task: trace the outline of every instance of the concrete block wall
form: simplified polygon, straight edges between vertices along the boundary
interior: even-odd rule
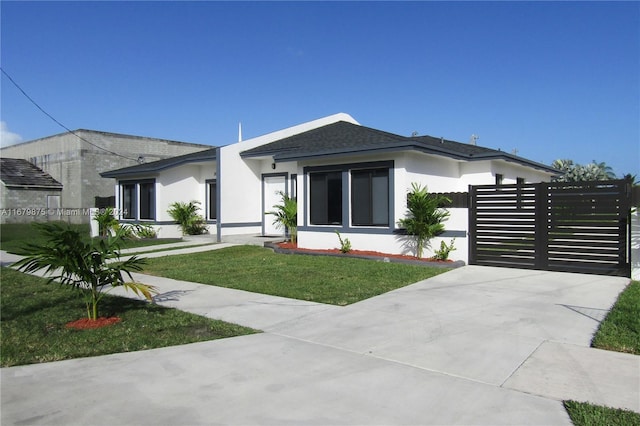
[[[42,169],[63,184],[61,199],[61,206],[66,209],[78,209],[79,213],[83,210],[94,206],[96,196],[107,197],[114,195],[114,180],[102,178],[99,173],[138,164],[138,157],[148,162],[204,150],[212,147],[205,145],[151,138],[87,130],[80,130],[51,136],[0,149],[0,155],[4,157],[26,159]],[[89,219],[88,215],[78,214],[71,218],[72,223],[87,223]]]
[[[53,196],[60,195],[60,190],[44,189],[20,189],[8,188],[0,183],[0,223],[20,223],[41,222],[51,220],[64,220],[68,218],[58,209],[49,209],[47,202],[48,196]],[[60,215],[66,217],[56,217]]]

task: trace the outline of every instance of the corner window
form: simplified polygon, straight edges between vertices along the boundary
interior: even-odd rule
[[[146,180],[137,182],[125,182],[121,183],[121,206],[123,219],[138,220],[151,220],[155,219],[155,180]]]
[[[351,176],[351,217],[352,225],[357,226],[389,226],[389,169],[377,169],[375,170],[364,170],[352,171]]]
[[[326,172],[312,173],[309,175],[310,195],[310,222],[314,225],[342,225],[342,172],[338,171],[331,172]]]

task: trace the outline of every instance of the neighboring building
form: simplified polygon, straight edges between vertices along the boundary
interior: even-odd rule
[[[59,134],[6,147],[0,150],[0,157],[20,158],[28,161],[45,171],[64,186],[60,196],[60,207],[64,217],[58,219],[78,223],[89,222],[88,208],[96,207],[96,196],[106,204],[113,203],[114,195],[114,187],[111,182],[100,177],[101,172],[145,162],[150,162],[208,149],[211,146],[152,138],[79,129],[75,131]]]
[[[1,184],[0,201],[0,223],[23,223],[35,221],[47,221],[51,215],[55,215],[60,205],[60,198],[63,185],[41,169],[23,159],[5,158],[0,158],[0,180]]]
[[[200,201],[211,232],[217,234],[219,240],[230,234],[278,235],[284,233],[273,226],[273,217],[266,213],[280,202],[280,190],[298,199],[298,247],[324,249],[337,247],[336,230],[351,241],[353,248],[395,253],[409,253],[408,239],[398,231],[397,221],[406,215],[406,195],[413,182],[427,186],[430,192],[467,192],[469,185],[548,181],[558,172],[550,167],[501,151],[425,136],[406,137],[362,126],[346,113],[331,116],[230,145],[183,156],[102,173],[102,177],[117,178],[116,205],[127,213],[120,219],[148,223],[155,226],[160,236],[178,236],[179,230],[167,213],[170,203],[178,201]],[[455,257],[467,261],[467,208],[453,208],[445,225],[447,232],[438,238],[457,238]],[[432,245],[439,247],[439,239]]]

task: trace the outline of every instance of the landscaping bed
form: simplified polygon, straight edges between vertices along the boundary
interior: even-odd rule
[[[277,253],[284,254],[294,254],[324,256],[348,257],[353,258],[367,259],[385,262],[401,263],[406,264],[450,269],[460,267],[465,265],[465,261],[440,260],[429,258],[419,258],[409,255],[389,254],[375,251],[351,250],[345,253],[338,249],[312,249],[298,248],[297,244],[293,244],[289,242],[281,242],[277,243],[271,242],[265,242],[264,246],[273,250]]]

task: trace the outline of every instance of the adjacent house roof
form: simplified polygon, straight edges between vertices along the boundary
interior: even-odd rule
[[[48,189],[61,190],[63,185],[41,169],[24,159],[6,158],[0,158],[0,179],[6,187],[14,188],[35,189]]]
[[[183,164],[200,162],[205,161],[212,161],[217,159],[217,148],[212,148],[206,150],[160,160],[128,167],[111,171],[104,172],[100,174],[103,178],[112,178],[137,175],[154,173]]]
[[[245,151],[240,154],[244,158],[256,158],[270,156],[277,162],[301,160],[329,156],[376,152],[413,150],[468,161],[494,159],[501,159],[556,173],[558,171],[548,166],[497,150],[428,136],[406,137],[346,122],[341,121]]]

